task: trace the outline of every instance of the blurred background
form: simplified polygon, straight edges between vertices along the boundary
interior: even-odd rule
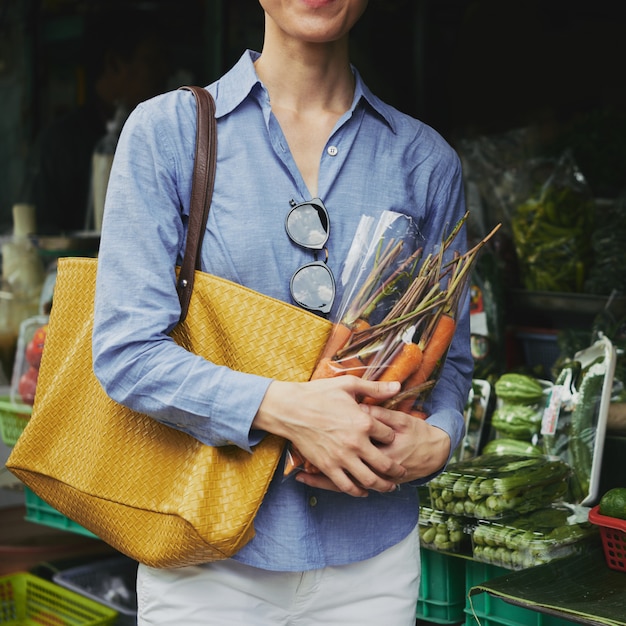
[[[621,77],[626,52],[624,3],[605,0],[533,0],[502,2],[498,0],[373,0],[353,36],[353,60],[374,91],[400,109],[433,125],[453,144],[478,135],[489,135],[531,125],[539,127],[546,142],[573,145],[577,160],[598,197],[615,197],[624,185],[626,133],[624,117],[626,84]],[[1,0],[0,7],[0,233],[11,230],[13,203],[31,201],[35,153],[41,133],[52,122],[87,100],[95,38],[115,39],[117,30],[124,31],[125,13],[130,23],[138,14],[161,28],[160,51],[168,69],[162,88],[174,88],[185,82],[208,84],[234,63],[246,47],[260,48],[263,16],[256,0]]]

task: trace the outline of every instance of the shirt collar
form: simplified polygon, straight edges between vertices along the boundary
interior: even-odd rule
[[[221,117],[230,113],[252,94],[256,92],[258,98],[267,99],[267,93],[256,72],[254,63],[261,53],[250,50],[246,50],[239,60],[216,84],[216,117]],[[363,81],[358,71],[353,67],[355,79],[355,95],[351,109],[353,113],[361,101],[366,102],[372,110],[378,114],[389,126],[392,131],[396,134],[396,126],[389,106],[383,102],[370,91]]]

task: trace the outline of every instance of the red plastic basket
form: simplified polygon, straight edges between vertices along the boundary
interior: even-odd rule
[[[607,564],[611,569],[626,572],[626,520],[623,520],[603,515],[599,513],[599,505],[595,505],[589,512],[589,521],[599,527],[602,540],[604,553]]]

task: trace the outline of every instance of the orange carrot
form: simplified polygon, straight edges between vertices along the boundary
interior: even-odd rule
[[[353,333],[352,328],[345,324],[341,323],[338,323],[333,326],[326,344],[323,349],[320,360],[327,357],[330,358],[336,355],[339,350],[344,347],[351,337]]]
[[[369,322],[362,318],[358,318],[358,319],[354,321],[351,327],[354,334],[361,332],[370,328]]]
[[[346,324],[342,322],[335,324],[332,329],[327,342],[322,351],[320,358],[329,357],[333,357],[343,348],[347,345],[353,335],[369,328],[370,326],[368,322],[361,318],[359,318],[350,324]]]
[[[442,314],[439,318],[431,337],[423,348],[423,353],[422,362],[418,369],[413,372],[404,382],[403,388],[407,390],[413,387],[417,387],[427,381],[432,374],[449,347],[456,329],[456,322],[453,317],[447,314]],[[411,408],[413,401],[408,400],[399,406],[397,410],[403,410],[407,412]]]
[[[378,380],[385,382],[397,381],[402,383],[415,371],[419,368],[423,358],[421,349],[416,343],[410,342],[405,342],[379,377]],[[364,404],[376,404],[378,401],[368,397],[364,399]]]
[[[283,475],[286,477],[294,471],[303,467],[305,460],[294,446],[291,443],[285,459],[285,464],[283,470]]]
[[[352,375],[362,377],[367,369],[367,365],[363,361],[358,355],[347,357],[335,362],[345,371],[343,373]]]
[[[419,419],[421,419],[425,420],[428,416],[427,414],[422,411],[416,409],[412,409],[408,411],[409,415],[410,415]]]
[[[380,381],[398,381],[402,383],[416,370],[420,367],[423,359],[423,355],[422,350],[419,345],[413,342],[405,342],[400,351],[394,358],[389,366],[384,370],[379,378]]]
[[[338,362],[329,357],[323,357],[317,364],[313,373],[311,376],[310,380],[314,380],[327,378],[331,378],[346,374],[344,367]]]

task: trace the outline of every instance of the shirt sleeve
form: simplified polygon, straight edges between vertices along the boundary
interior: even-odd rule
[[[218,366],[178,346],[169,336],[181,313],[176,289],[175,265],[180,262],[185,238],[195,141],[195,107],[190,105],[193,94],[180,92],[159,97],[141,105],[131,114],[121,134],[112,169],[107,194],[99,254],[93,338],[94,371],[108,395],[116,401],[193,436],[206,444],[217,446],[233,443],[246,450],[259,441],[262,433],[250,431],[252,421],[271,380]]]
[[[456,330],[437,382],[430,397],[425,405],[426,412],[431,416],[426,420],[431,424],[442,429],[450,436],[451,443],[450,458],[462,440],[465,430],[463,412],[471,386],[474,364],[470,348],[469,294],[467,288],[456,312]],[[446,172],[440,179],[433,197],[433,210],[427,227],[430,241],[441,241],[442,232],[449,233],[451,229],[465,213],[465,204],[461,165],[457,155],[451,151],[451,157],[443,161]],[[455,251],[464,252],[467,248],[466,230],[464,227],[455,238]],[[424,481],[429,480],[437,474],[433,474]]]

